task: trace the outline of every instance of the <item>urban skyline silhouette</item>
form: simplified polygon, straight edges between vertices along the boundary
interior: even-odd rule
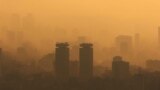
[[[0,0],[0,90],[160,90],[160,20],[159,5],[160,1],[156,0],[133,0],[129,1],[125,0],[117,0],[119,1],[111,0]]]

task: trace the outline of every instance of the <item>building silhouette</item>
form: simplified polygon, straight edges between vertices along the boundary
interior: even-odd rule
[[[64,80],[68,78],[69,76],[69,44],[67,43],[58,43],[56,44],[55,57],[55,72],[57,79]]]
[[[120,55],[125,56],[127,56],[131,54],[132,52],[132,37],[127,35],[121,35],[117,37],[116,38],[116,45],[118,50],[120,54]]]
[[[160,70],[160,60],[147,60],[146,63],[146,67],[149,72],[159,72]]]
[[[129,63],[123,60],[122,57],[118,56],[116,56],[113,58],[112,67],[112,74],[114,78],[119,79],[124,79],[128,77],[129,77],[130,73],[129,68]]]
[[[88,79],[93,77],[93,44],[87,43],[83,43],[81,44],[80,45],[80,50],[79,54],[81,55],[79,55],[80,61],[80,78],[84,79]]]

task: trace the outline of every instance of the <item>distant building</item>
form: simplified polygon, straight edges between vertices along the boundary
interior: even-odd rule
[[[132,37],[130,36],[125,35],[121,35],[117,37],[116,38],[116,45],[118,50],[121,56],[122,55],[128,55],[132,53]]]
[[[147,60],[146,63],[146,67],[148,71],[153,72],[159,71],[160,73],[160,60]]]
[[[129,77],[130,73],[129,67],[130,69],[129,64],[129,63],[121,59],[123,58],[119,56],[115,56],[113,59],[112,66],[112,74],[114,78],[120,79],[124,79],[128,77]]]
[[[69,44],[67,43],[58,43],[56,44],[55,57],[55,72],[57,79],[61,79],[64,80],[68,78],[69,76],[69,46],[68,48]]]
[[[83,43],[81,44],[80,45],[80,54],[79,52],[80,56],[79,54],[80,58],[80,77],[83,79],[88,79],[93,77],[93,46],[92,48],[93,44],[87,43]]]

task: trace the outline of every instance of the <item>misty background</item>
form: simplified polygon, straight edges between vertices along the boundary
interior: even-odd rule
[[[111,62],[111,57],[113,56],[109,50],[113,50],[112,47],[115,47],[115,38],[119,35],[129,35],[134,38],[135,33],[140,33],[140,41],[142,58],[139,60],[131,59],[127,61],[134,63],[132,64],[144,65],[145,60],[150,58],[159,59],[159,51],[157,50],[158,38],[158,29],[160,22],[160,7],[159,5],[160,1],[156,0],[129,0],[131,1],[125,0],[87,0],[0,0],[0,46],[5,49],[6,52],[9,52],[16,57],[15,53],[18,47],[25,46],[23,47],[28,47],[31,49],[29,51],[32,58],[33,53],[38,60],[48,53],[54,53],[55,43],[58,42],[68,42],[72,45],[77,44],[78,38],[81,37],[85,37],[87,41],[94,43],[95,53],[95,64],[104,64],[110,66]]]

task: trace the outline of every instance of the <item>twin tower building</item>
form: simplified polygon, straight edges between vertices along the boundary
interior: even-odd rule
[[[56,78],[58,79],[62,79],[64,80],[70,77],[69,74],[70,73],[69,70],[70,72],[69,68],[70,60],[69,56],[70,58],[70,53],[69,44],[67,43],[58,43],[56,44],[55,57],[55,68]],[[80,43],[79,52],[79,77],[82,79],[88,79],[92,78],[93,74],[93,44],[87,43],[82,43],[81,45]]]

